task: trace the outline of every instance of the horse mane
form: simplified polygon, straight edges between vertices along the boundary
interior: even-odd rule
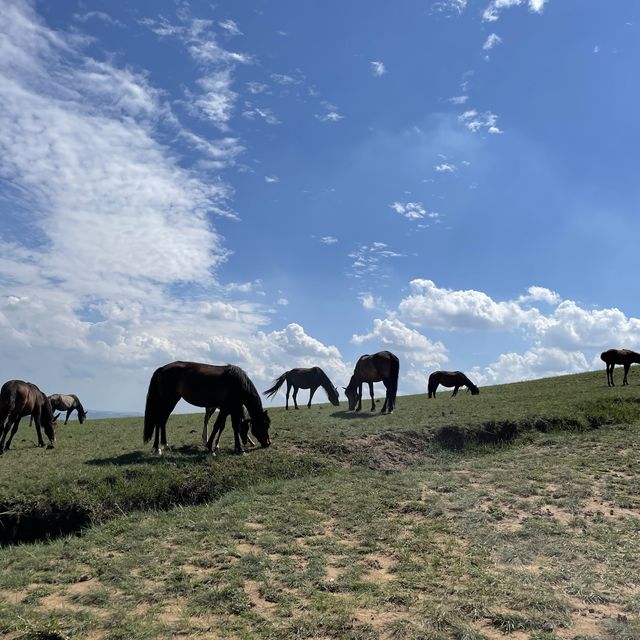
[[[85,411],[83,406],[78,397],[74,394],[70,394],[72,398],[74,398],[76,405],[76,409],[83,413],[84,414],[86,414],[86,411]]]
[[[240,384],[240,389],[241,393],[244,397],[242,403],[247,408],[251,421],[255,424],[260,424],[262,420],[262,412],[263,410],[261,398],[254,384],[243,369],[235,365],[228,364],[225,369],[225,375],[232,377]]]
[[[320,383],[328,398],[330,399],[332,394],[338,395],[336,390],[334,386],[324,371],[319,367],[315,367],[318,371]]]
[[[41,421],[43,427],[47,436],[51,439],[55,436],[53,429],[52,424],[54,420],[54,413],[50,402],[47,396],[36,387],[41,401],[40,413]]]

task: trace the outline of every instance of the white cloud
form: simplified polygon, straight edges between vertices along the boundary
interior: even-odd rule
[[[401,301],[398,307],[399,318],[422,328],[449,330],[511,330],[525,324],[531,324],[540,317],[538,309],[524,309],[516,301],[496,302],[483,292],[472,290],[454,290],[438,288],[432,280],[417,279],[410,282],[411,294]]]
[[[493,22],[498,20],[500,12],[505,9],[524,4],[527,4],[530,10],[535,13],[541,13],[547,0],[492,0],[483,13],[483,21]]]
[[[486,51],[491,50],[502,42],[502,40],[497,34],[491,33],[487,38],[482,48]]]
[[[440,214],[436,212],[427,211],[421,202],[409,202],[403,203],[397,201],[388,206],[397,213],[410,220],[419,220],[425,218],[436,220],[440,217]]]
[[[489,111],[481,113],[474,109],[470,109],[458,116],[458,121],[462,123],[468,129],[472,132],[475,133],[484,128],[489,134],[499,134],[504,133],[497,127],[497,122],[498,116]]]
[[[266,183],[277,183],[279,182],[279,178],[276,176],[265,176],[264,178]]]
[[[328,245],[338,243],[338,239],[332,236],[324,236],[320,238],[320,242]]]
[[[449,98],[449,102],[453,104],[458,105],[465,104],[468,100],[469,97],[466,95],[458,95],[460,96],[456,96]]]
[[[436,12],[447,13],[454,13],[460,15],[465,9],[467,5],[467,0],[438,0],[432,4],[432,10]]]
[[[225,30],[229,35],[236,36],[243,35],[239,28],[237,24],[231,19],[227,19],[219,22],[219,26]]]
[[[399,356],[401,363],[401,386],[403,391],[410,392],[424,391],[428,371],[439,368],[448,360],[448,353],[446,347],[440,342],[433,342],[419,332],[406,326],[402,321],[394,317],[389,317],[385,319],[374,319],[372,332],[362,335],[353,335],[351,340],[353,344],[362,344],[366,342],[372,342],[381,348],[387,349]]]
[[[382,272],[382,264],[387,260],[393,258],[404,257],[403,254],[398,253],[389,249],[387,243],[375,242],[369,245],[362,245],[348,255],[353,261],[351,265],[351,271],[348,275],[357,279],[362,279],[368,277],[375,276],[381,278],[385,277]]]
[[[287,306],[289,303],[288,299],[281,297],[275,303],[281,306]]]
[[[323,122],[336,122],[344,118],[344,117],[336,111],[329,111],[324,114],[316,114],[315,118]]]
[[[532,286],[527,289],[527,295],[522,295],[517,299],[521,302],[527,302],[540,301],[552,305],[557,305],[561,300],[559,294],[544,287]]]
[[[273,114],[272,110],[268,108],[264,108],[256,106],[249,101],[246,101],[242,116],[247,119],[252,120],[261,119],[268,124],[273,125],[281,124],[277,117]]]
[[[446,172],[455,173],[457,169],[457,168],[454,164],[448,163],[442,163],[433,167],[436,172]]]
[[[372,75],[376,77],[380,77],[386,73],[386,69],[384,63],[380,61],[370,61]]]

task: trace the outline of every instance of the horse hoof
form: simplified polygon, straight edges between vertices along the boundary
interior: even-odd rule
[[[48,444],[47,446],[46,444],[46,448],[47,450],[51,449],[54,449],[55,447],[56,446],[52,444]]]

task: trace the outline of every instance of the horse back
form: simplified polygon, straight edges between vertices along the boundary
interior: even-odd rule
[[[43,401],[46,397],[35,384],[19,380],[12,380],[5,383],[0,390],[0,406],[4,407],[8,406],[10,411],[21,417],[40,411]]]

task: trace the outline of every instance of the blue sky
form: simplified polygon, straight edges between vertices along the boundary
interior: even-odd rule
[[[360,0],[347,2],[33,2],[0,0],[0,339],[3,345],[2,378],[30,378],[48,392],[76,392],[89,407],[116,410],[140,410],[151,371],[174,359],[237,363],[263,388],[286,368],[321,365],[337,385],[345,385],[359,354],[389,348],[401,357],[401,392],[425,392],[427,373],[438,368],[464,370],[481,385],[599,368],[598,352],[613,346],[640,348],[640,312],[633,258],[639,233],[637,163],[640,124],[637,119],[640,9],[633,0],[408,0],[398,5]]]

